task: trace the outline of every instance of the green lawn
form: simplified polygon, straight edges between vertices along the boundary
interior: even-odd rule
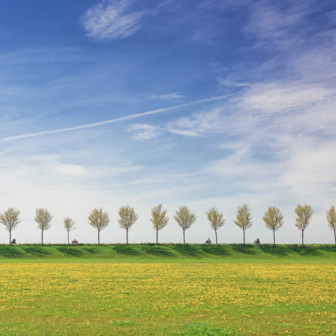
[[[34,244],[36,245],[18,245],[14,246],[0,245],[0,262],[31,261],[45,261],[49,262],[53,261],[71,262],[75,261],[94,262],[99,261],[112,262],[209,262],[325,262],[332,263],[336,261],[336,249],[335,245],[306,245],[302,247],[301,245],[253,245],[231,244],[214,245],[190,244],[161,244],[157,245],[153,244],[138,244],[126,245],[122,244],[108,245],[42,245]]]
[[[335,260],[336,248],[330,245],[282,246],[222,245],[218,246],[192,245],[92,245],[70,246],[63,245],[43,246],[0,246],[0,335],[207,335],[336,335],[336,292],[335,279],[336,269]]]

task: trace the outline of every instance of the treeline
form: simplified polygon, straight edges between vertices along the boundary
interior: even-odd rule
[[[275,244],[275,232],[281,228],[284,224],[282,212],[277,207],[268,207],[262,218],[267,228],[273,231],[273,244]],[[298,205],[295,207],[296,221],[295,226],[301,231],[302,245],[304,244],[304,233],[308,226],[314,212],[310,205]],[[126,230],[126,244],[128,244],[128,237],[129,229],[135,224],[139,217],[133,208],[128,205],[120,207],[118,212],[119,216],[118,222],[120,227]],[[100,245],[100,232],[109,225],[110,221],[108,212],[104,212],[102,208],[94,208],[88,217],[88,224],[97,229],[98,243]],[[185,231],[190,228],[197,218],[195,214],[189,210],[188,206],[180,206],[173,216],[178,225],[183,229],[183,242],[185,245]],[[2,214],[0,214],[0,221],[9,233],[9,243],[12,243],[11,235],[12,231],[16,229],[21,221],[19,217],[21,212],[14,208],[9,208]],[[158,232],[168,225],[169,219],[167,216],[167,210],[163,209],[161,203],[152,209],[150,219],[156,234],[156,242],[158,245]],[[245,244],[245,231],[253,226],[251,209],[245,204],[237,207],[236,219],[233,222],[243,230],[243,243]],[[216,244],[218,244],[217,232],[221,227],[225,225],[226,220],[223,214],[213,207],[206,212],[207,218],[211,227],[215,233]],[[53,217],[47,209],[40,208],[36,210],[35,220],[41,232],[41,243],[43,244],[43,233],[50,228]],[[336,246],[336,207],[332,205],[326,214],[327,224],[334,232],[335,244]],[[67,233],[68,244],[70,243],[69,238],[70,232],[75,229],[75,221],[69,217],[64,219],[64,227]]]

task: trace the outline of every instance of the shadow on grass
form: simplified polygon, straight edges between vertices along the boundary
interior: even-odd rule
[[[322,256],[325,254],[321,251],[320,251],[318,247],[312,246],[296,246],[298,247],[293,247],[292,250],[299,255],[303,256],[312,257],[317,257]]]
[[[150,246],[143,245],[141,247],[144,252],[151,255],[160,256],[165,256],[170,257],[174,255],[171,250],[166,247],[158,245],[148,245]]]
[[[83,256],[84,253],[83,252],[81,249],[76,248],[76,246],[71,246],[67,247],[63,246],[59,246],[58,248],[57,246],[57,250],[69,256],[75,257],[79,257]]]
[[[230,250],[227,247],[218,245],[205,245],[201,246],[201,248],[205,253],[220,256],[230,256],[231,254]]]
[[[37,246],[30,246],[28,247],[22,247],[23,250],[27,253],[33,255],[31,256],[39,257],[43,257],[51,254],[50,251],[49,251],[45,248]]]
[[[281,246],[274,245],[276,246],[270,245],[260,245],[259,247],[261,251],[265,253],[282,257],[285,257],[289,255],[291,251],[290,252],[287,247]]]
[[[173,247],[175,251],[176,251],[183,255],[187,256],[196,257],[200,257],[204,256],[201,249],[194,246],[192,245],[184,244],[182,245],[176,245]]]
[[[326,245],[322,246],[320,244],[317,248],[322,251],[329,252],[331,252],[336,253],[336,245]]]
[[[99,254],[99,252],[100,252],[98,248],[94,247],[83,247],[83,250],[88,253],[93,254]]]
[[[24,256],[24,252],[21,249],[21,248],[10,246],[0,246],[0,255],[1,255],[6,258],[21,258]]]
[[[256,251],[255,246],[251,245],[248,245],[239,244],[235,245],[232,245],[232,248],[234,252],[241,253],[245,254],[252,255],[256,254]]]
[[[119,254],[125,255],[136,256],[141,254],[139,250],[129,245],[118,245],[114,247],[114,250]]]

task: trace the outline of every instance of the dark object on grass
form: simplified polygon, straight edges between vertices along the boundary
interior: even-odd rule
[[[72,244],[78,244],[78,242],[75,238],[72,242]]]
[[[16,238],[12,239],[11,244],[16,244],[16,239],[14,239]]]
[[[209,239],[211,238],[208,238],[205,243],[206,244],[212,244],[211,240]]]
[[[254,244],[260,244],[260,241],[258,237],[253,243]]]

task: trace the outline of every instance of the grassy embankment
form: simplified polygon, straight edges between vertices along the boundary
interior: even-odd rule
[[[325,262],[332,263],[336,262],[336,247],[333,245],[307,245],[303,246],[299,245],[253,245],[231,244],[213,245],[191,244],[161,244],[157,245],[153,244],[136,244],[126,245],[122,244],[108,245],[44,245],[18,245],[14,246],[4,245],[0,245],[0,262],[20,262],[25,261],[30,262],[34,261],[57,262],[164,262],[301,262]]]

